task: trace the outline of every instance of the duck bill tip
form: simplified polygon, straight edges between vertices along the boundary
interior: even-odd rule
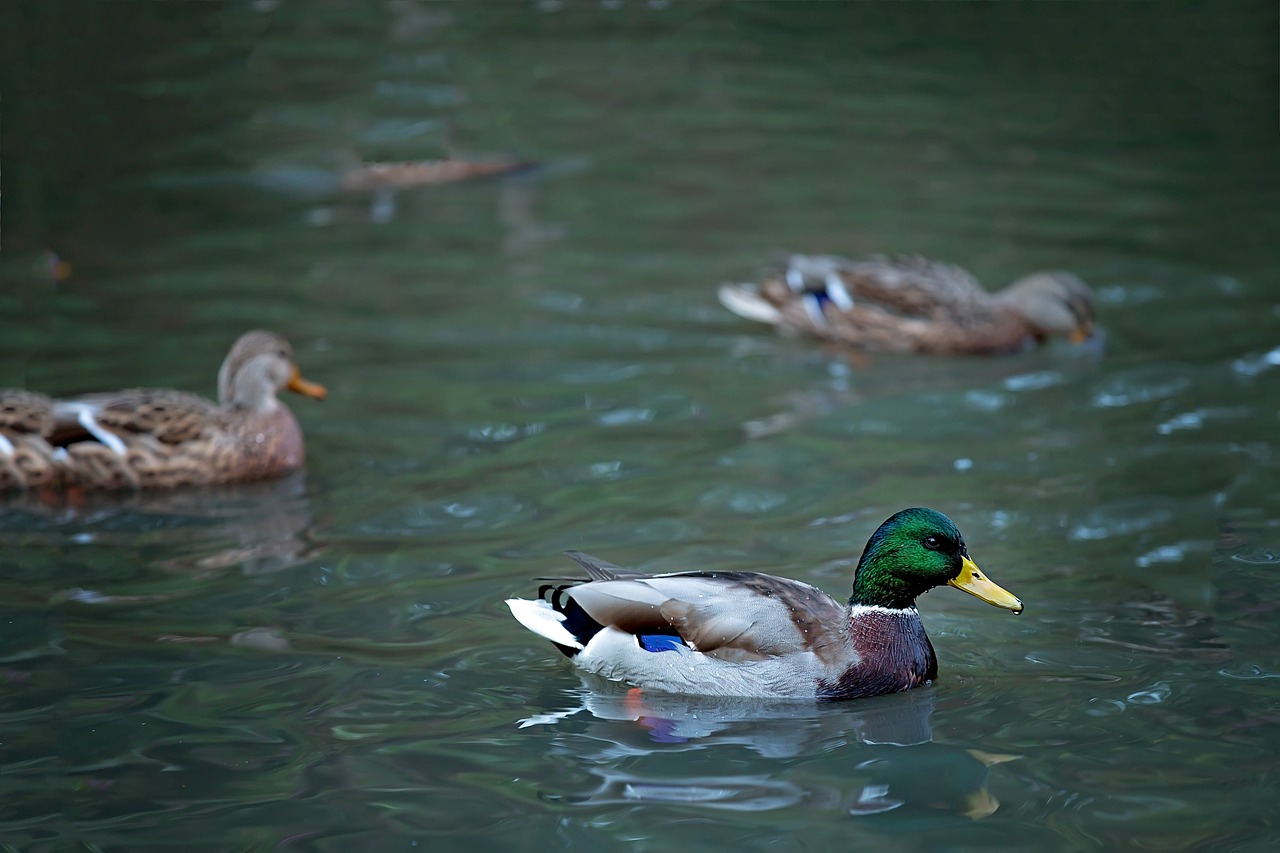
[[[948,581],[948,585],[974,596],[993,606],[1008,610],[1016,615],[1022,613],[1024,608],[1021,600],[986,577],[971,559],[964,557],[960,574]]]
[[[324,386],[306,379],[302,376],[299,368],[294,366],[289,380],[286,386],[290,391],[318,400],[323,400],[327,395],[327,390]]]

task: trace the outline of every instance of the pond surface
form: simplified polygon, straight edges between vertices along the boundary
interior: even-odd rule
[[[16,83],[7,91],[1,381],[59,394],[126,385],[171,385],[211,394],[224,349],[244,329],[266,325],[290,337],[306,374],[330,387],[327,401],[289,400],[309,439],[306,476],[241,488],[58,501],[11,494],[0,507],[0,829],[5,850],[408,850],[937,849],[1276,849],[1280,712],[1280,446],[1280,200],[1273,4],[1210,6],[531,3],[505,6],[257,1],[226,4],[9,4],[0,25]],[[979,564],[1027,604],[1019,619],[947,590],[920,601],[941,664],[938,684],[909,694],[813,708],[636,695],[580,682],[560,655],[512,621],[501,600],[573,568],[559,552],[573,548],[648,570],[755,569],[796,577],[843,596],[866,537],[894,510],[923,503],[954,517]],[[920,253],[965,265],[993,289],[1035,268],[1072,268],[1096,288],[1103,353],[1060,345],[1001,359],[853,358],[730,317],[714,300],[719,282],[756,278],[781,251]],[[448,157],[538,163],[506,178],[394,191],[341,191],[346,163]],[[54,282],[46,250],[70,264]]]

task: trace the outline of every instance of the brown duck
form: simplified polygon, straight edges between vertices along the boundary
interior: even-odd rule
[[[219,403],[186,392],[170,389],[133,389],[52,400],[24,391],[0,391],[0,431],[8,445],[0,444],[0,485],[9,488],[36,488],[50,485],[91,489],[163,488],[261,479],[279,476],[303,466],[305,444],[295,417],[276,397],[282,387],[321,400],[326,389],[302,378],[287,341],[268,331],[250,331],[236,340],[219,370]]]
[[[728,309],[745,318],[849,345],[862,350],[938,354],[984,354],[1016,352],[1050,337],[1064,336],[1079,344],[1093,335],[1093,299],[1089,287],[1074,274],[1059,271],[1039,272],[1020,279],[997,293],[988,293],[969,273],[958,267],[917,257],[876,257],[853,261],[835,256],[791,256],[784,274],[760,284],[726,284],[719,289],[719,299]]]

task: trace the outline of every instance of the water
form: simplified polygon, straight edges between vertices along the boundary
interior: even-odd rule
[[[243,329],[264,324],[290,336],[306,373],[330,387],[328,401],[290,400],[310,440],[307,476],[253,487],[55,503],[11,495],[0,513],[0,839],[7,849],[820,849],[877,842],[901,849],[1272,848],[1280,668],[1274,647],[1280,535],[1276,471],[1280,326],[1273,8],[705,5],[630,2],[619,4],[446,5],[273,3],[5,7],[4,53],[18,73],[7,98],[2,382],[60,394],[124,384],[172,385],[210,393],[224,348]],[[570,567],[558,552],[573,547],[644,569],[765,569],[843,593],[866,536],[893,510],[932,504],[957,520],[978,563],[1027,604],[1019,619],[945,590],[920,602],[940,659],[940,683],[912,694],[818,708],[638,696],[578,681],[561,657],[512,621],[500,601]],[[1099,359],[1061,345],[1002,359],[848,358],[750,327],[715,304],[717,283],[757,275],[775,251],[911,251],[962,263],[994,288],[1035,267],[1070,267],[1096,286],[1107,348]],[[341,194],[336,177],[350,159],[422,159],[452,154],[537,160],[541,168],[511,178],[390,193]],[[44,249],[72,263],[71,276],[51,284]]]

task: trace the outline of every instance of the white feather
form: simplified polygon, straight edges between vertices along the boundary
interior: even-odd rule
[[[11,442],[2,434],[0,434],[0,454],[12,457],[14,454],[15,450]]]
[[[743,284],[725,284],[718,289],[718,299],[731,312],[749,320],[775,325],[781,321],[781,312],[759,295],[751,285]]]
[[[899,617],[918,617],[918,608],[912,607],[898,609],[885,607],[877,605],[864,605],[858,604],[851,607],[850,615],[851,619],[855,619],[864,614],[875,614]]]
[[[534,633],[558,644],[578,649],[583,649],[582,643],[563,626],[564,616],[552,608],[547,602],[540,600],[508,599],[506,603],[517,621]]]
[[[848,292],[841,277],[833,270],[826,277],[825,281],[827,292],[832,301],[841,309],[847,311],[854,307],[854,301]]]
[[[109,448],[119,456],[125,456],[128,451],[123,441],[117,436],[99,425],[96,421],[94,415],[94,407],[84,403],[62,402],[57,405],[58,410],[73,412],[81,426],[98,441]]]
[[[811,293],[803,295],[801,302],[811,322],[816,326],[824,329],[827,325],[826,319],[821,307],[818,297]]]
[[[786,282],[791,290],[798,292],[804,290],[804,277],[802,272],[794,266],[789,266],[786,272],[785,278]]]

